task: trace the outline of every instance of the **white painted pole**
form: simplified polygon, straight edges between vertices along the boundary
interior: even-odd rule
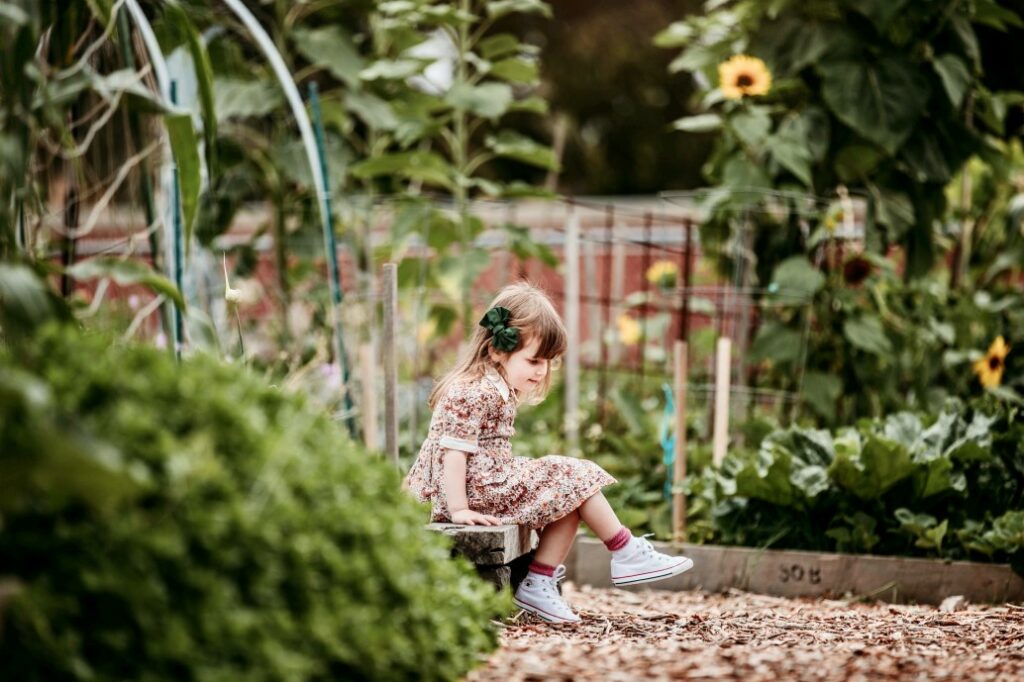
[[[579,452],[579,408],[580,358],[579,341],[580,337],[579,320],[580,270],[579,235],[579,220],[577,208],[570,203],[565,239],[564,258],[564,287],[565,297],[564,306],[565,322],[568,338],[568,344],[565,363],[565,427],[567,448],[569,456],[577,456]]]
[[[398,456],[397,371],[396,336],[398,307],[397,292],[397,264],[387,262],[383,267],[384,332],[383,347],[383,357],[385,380],[385,452],[397,468],[399,464]]]
[[[674,346],[675,437],[674,445],[673,494],[672,516],[673,520],[673,543],[679,544],[685,541],[686,515],[686,498],[680,488],[686,475],[687,461],[687,430],[686,426],[688,389],[687,385],[688,367],[688,347],[686,341],[676,340]]]
[[[713,462],[715,466],[719,466],[723,460],[727,450],[729,417],[731,365],[731,340],[727,337],[720,337],[717,342],[716,352],[714,416],[713,443]]]

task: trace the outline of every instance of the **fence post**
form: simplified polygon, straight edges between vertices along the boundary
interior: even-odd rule
[[[687,463],[687,404],[688,392],[687,381],[688,369],[687,342],[677,339],[674,344],[674,365],[675,425],[672,516],[673,522],[673,543],[681,543],[685,541],[686,514],[686,498],[680,487],[686,475]]]
[[[580,264],[579,249],[579,218],[575,205],[570,202],[564,249],[565,285],[565,322],[568,338],[565,367],[565,422],[567,454],[573,457],[579,453],[579,413],[578,409],[580,372],[579,329]]]
[[[397,377],[396,333],[398,308],[397,293],[397,266],[393,263],[385,263],[383,267],[384,309],[384,322],[383,359],[385,378],[385,452],[397,468],[399,464],[398,453]]]
[[[730,403],[731,353],[731,339],[727,337],[720,337],[717,342],[716,353],[713,443],[713,462],[716,467],[720,465],[725,455],[727,447]]]

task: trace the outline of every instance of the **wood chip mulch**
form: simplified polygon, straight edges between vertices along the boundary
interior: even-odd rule
[[[646,590],[641,592],[575,586],[566,582],[562,592],[584,620],[576,625],[551,625],[523,612],[503,625],[502,647],[466,679],[470,681],[695,679],[785,682],[789,680],[842,681],[895,680],[1024,681],[1024,605],[983,606],[966,604],[954,597],[941,607],[870,604],[840,600],[779,598],[734,591],[724,594]]]

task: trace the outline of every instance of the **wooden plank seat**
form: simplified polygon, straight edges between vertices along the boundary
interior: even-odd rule
[[[499,589],[510,586],[514,589],[525,575],[538,540],[537,533],[524,526],[508,525],[495,526],[463,525],[447,523],[432,523],[427,525],[428,530],[445,534],[454,539],[452,554],[462,556],[474,564],[479,575],[493,584]]]

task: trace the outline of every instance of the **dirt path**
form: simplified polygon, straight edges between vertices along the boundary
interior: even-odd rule
[[[566,584],[564,594],[584,619],[580,625],[550,625],[523,614],[504,628],[502,648],[467,679],[473,682],[497,680],[597,680],[680,679],[765,681],[944,680],[1005,681],[1024,680],[1024,606],[991,607],[968,605],[949,613],[933,607],[850,603],[844,601],[785,599],[735,592],[725,595],[581,588]]]

